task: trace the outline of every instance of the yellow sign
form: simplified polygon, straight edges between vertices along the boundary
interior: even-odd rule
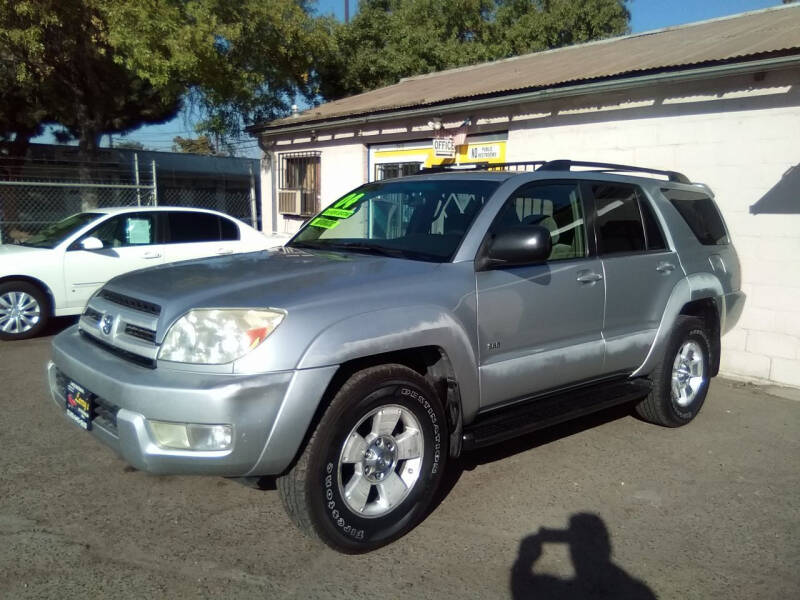
[[[456,147],[453,158],[447,158],[436,156],[432,146],[412,148],[392,149],[375,149],[374,158],[376,162],[385,163],[401,163],[424,159],[423,167],[428,167],[445,164],[492,163],[503,163],[506,159],[506,140],[498,140],[494,141],[476,142]]]

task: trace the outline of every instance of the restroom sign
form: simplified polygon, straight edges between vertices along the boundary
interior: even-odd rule
[[[468,157],[471,160],[481,160],[496,159],[500,157],[500,147],[497,143],[492,145],[470,146]]]
[[[433,149],[435,157],[450,158],[455,158],[455,146],[453,138],[448,136],[449,137],[435,138],[433,140]]]

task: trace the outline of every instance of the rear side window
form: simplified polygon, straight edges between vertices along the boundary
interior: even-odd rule
[[[599,253],[603,255],[624,254],[644,252],[646,248],[645,236],[634,186],[615,184],[592,184],[592,190],[596,205],[596,225]]]
[[[723,245],[731,243],[721,217],[715,204],[712,199],[703,193],[671,189],[662,189],[662,191],[685,221],[701,244],[706,245]]]
[[[231,220],[219,217],[220,224],[221,240],[226,241],[240,240],[240,234],[238,226]]]
[[[176,212],[168,212],[167,218],[170,243],[189,243],[212,242],[223,240],[234,240],[239,239],[239,232],[237,227],[230,221],[211,214],[199,212]]]

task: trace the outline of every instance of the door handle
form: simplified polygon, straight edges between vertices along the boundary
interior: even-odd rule
[[[161,253],[156,251],[148,251],[143,253],[142,257],[145,259],[154,259],[159,258],[161,257]]]
[[[603,279],[603,275],[592,271],[582,271],[578,273],[577,281],[581,283],[594,283]]]
[[[661,261],[656,268],[656,270],[662,273],[669,273],[675,269],[675,265],[671,263],[665,261]]]

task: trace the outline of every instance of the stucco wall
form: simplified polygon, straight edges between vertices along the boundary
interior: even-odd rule
[[[368,151],[366,145],[349,143],[335,144],[328,143],[320,146],[306,144],[303,150],[319,151],[321,155],[320,166],[321,171],[320,206],[325,206],[355,187],[366,181]],[[280,165],[280,153],[296,151],[296,146],[287,144],[276,148],[262,162],[262,215],[270,215],[270,220],[264,219],[264,231],[282,234],[294,234],[299,228],[305,219],[294,217],[286,217],[278,213],[273,199],[278,179],[277,170]]]
[[[722,374],[800,386],[800,165],[800,107],[774,107],[765,99],[761,102],[726,106],[725,110],[658,117],[659,111],[633,119],[618,119],[599,114],[552,126],[532,123],[509,131],[509,160],[523,160],[532,156],[564,157],[651,166],[684,172],[692,180],[707,183],[712,189],[729,227],[742,264],[744,290],[749,298],[737,329],[723,337]]]

